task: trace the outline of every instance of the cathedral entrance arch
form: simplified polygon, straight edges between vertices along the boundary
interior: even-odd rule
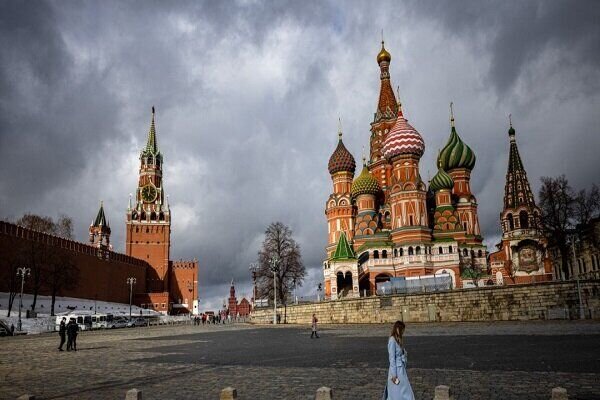
[[[348,296],[353,291],[352,274],[348,270],[345,274],[341,271],[336,274],[337,279],[338,297],[340,298]]]

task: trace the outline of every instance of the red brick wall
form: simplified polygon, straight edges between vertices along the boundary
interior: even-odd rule
[[[188,303],[188,311],[191,312],[193,308],[193,300],[198,298],[198,263],[197,259],[192,261],[176,261],[172,262],[170,270],[170,288],[171,300],[175,303]]]
[[[31,262],[32,247],[36,249],[36,254],[42,254],[49,249],[55,254],[68,255],[79,270],[79,277],[77,285],[73,289],[60,291],[59,296],[93,299],[123,303],[129,303],[129,287],[126,282],[127,277],[136,277],[137,283],[133,288],[134,293],[145,292],[146,272],[149,264],[141,260],[133,258],[123,254],[112,252],[106,252],[106,260],[98,257],[98,249],[83,243],[56,237],[52,235],[34,231],[12,224],[0,221],[0,291],[7,292],[8,288],[9,276],[14,272],[13,265],[28,267]],[[51,295],[49,286],[43,286],[39,295]],[[26,279],[25,292],[30,293],[32,288]],[[48,278],[47,273],[41,277]]]

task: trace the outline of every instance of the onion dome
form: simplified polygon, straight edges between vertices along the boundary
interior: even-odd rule
[[[419,157],[423,155],[425,148],[425,144],[422,137],[415,128],[410,125],[403,115],[401,104],[398,104],[398,116],[396,122],[389,132],[383,144],[383,152],[385,157],[389,159],[402,154],[413,154]]]
[[[453,113],[451,113],[451,133],[447,143],[440,153],[439,160],[441,164],[441,168],[447,171],[458,168],[466,168],[464,169],[472,170],[475,165],[476,159],[475,155],[471,148],[462,141],[457,132],[454,123]]]
[[[429,188],[435,192],[440,190],[445,189],[451,190],[454,186],[453,178],[440,167],[439,166],[437,173],[430,182]]]
[[[367,194],[376,195],[382,190],[378,182],[369,171],[365,163],[363,163],[363,168],[359,176],[353,181],[351,189],[352,197],[356,197],[360,195]]]
[[[338,145],[329,160],[328,167],[329,173],[332,175],[339,172],[349,172],[354,174],[356,167],[355,159],[345,146],[342,141],[342,134],[341,129],[338,133],[339,137]]]
[[[508,131],[509,137],[514,137],[516,133],[515,130],[512,125],[512,116],[513,115],[509,114],[509,124],[510,126]]]
[[[381,45],[382,43],[382,47],[380,52],[378,53],[377,58],[377,63],[380,64],[384,61],[388,62],[388,64],[391,60],[391,54],[385,49],[384,45],[384,41],[382,40]]]

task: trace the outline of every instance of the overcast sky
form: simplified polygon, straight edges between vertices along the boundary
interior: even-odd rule
[[[232,2],[96,1],[1,1],[0,11],[0,218],[13,220],[27,212],[54,216],[65,213],[74,219],[77,240],[84,241],[101,198],[111,224],[114,250],[124,251],[125,217],[128,195],[136,190],[140,151],[147,136],[151,106],[155,105],[159,146],[164,156],[164,185],[172,206],[172,259],[199,258],[201,308],[217,308],[227,296],[230,279],[235,278],[239,296],[252,294],[248,264],[254,261],[268,223],[279,220],[291,227],[300,246],[309,275],[300,293],[315,293],[327,238],[324,205],[332,187],[326,164],[337,143],[337,118],[342,117],[345,144],[359,161],[368,142],[379,89],[379,69],[375,59],[380,47],[382,28],[391,57],[392,86],[399,86],[405,114],[427,143],[420,170],[424,179],[436,173],[434,158],[449,136],[448,103],[454,100],[457,131],[478,155],[471,186],[478,200],[480,222],[489,250],[497,242],[508,153],[508,113],[512,113],[518,144],[533,190],[537,194],[540,176],[566,175],[576,189],[598,183],[600,134],[600,1],[398,1],[382,2],[318,1],[245,1]]]

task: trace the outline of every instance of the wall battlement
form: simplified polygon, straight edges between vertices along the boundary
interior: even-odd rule
[[[67,250],[71,252],[95,256],[98,254],[98,248],[88,244],[38,231],[4,221],[0,221],[0,234],[31,241],[42,244]],[[107,256],[105,259],[138,266],[145,268],[149,265],[147,262],[124,254],[111,251],[106,251]]]

